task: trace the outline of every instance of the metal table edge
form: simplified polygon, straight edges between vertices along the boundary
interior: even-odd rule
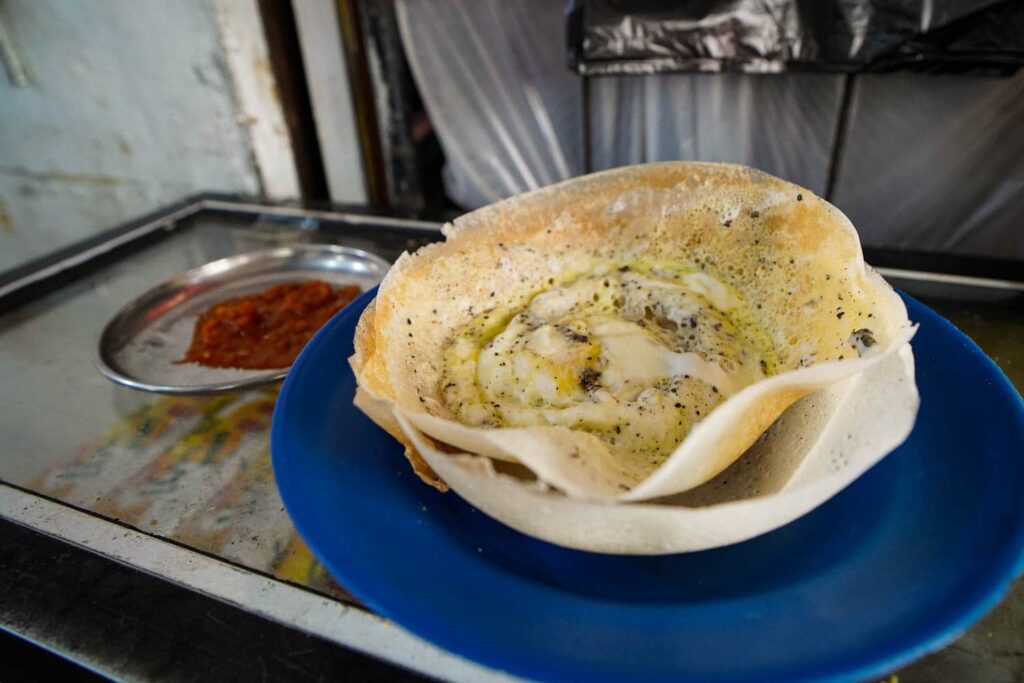
[[[295,219],[301,218],[342,222],[355,226],[380,226],[436,233],[442,226],[441,222],[399,217],[374,215],[368,207],[339,206],[331,209],[318,209],[278,204],[263,203],[258,200],[211,194],[201,194],[189,197],[140,218],[102,232],[0,274],[0,311],[6,301],[34,286],[43,284],[73,269],[78,268],[162,230],[174,230],[178,222],[206,210]]]
[[[363,608],[272,577],[211,555],[0,481],[0,518],[139,572],[176,585],[292,629],[426,675],[453,681],[506,681],[515,680],[505,674],[485,668],[439,648]],[[5,628],[21,638],[55,652],[50,644]]]

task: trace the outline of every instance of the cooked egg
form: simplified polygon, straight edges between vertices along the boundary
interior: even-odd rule
[[[768,337],[755,321],[749,306],[732,287],[710,275],[674,263],[605,264],[539,290],[515,296],[504,306],[485,311],[456,332],[445,351],[441,393],[449,410],[462,422],[474,426],[509,427],[557,425],[591,432],[612,446],[658,463],[670,454],[692,428],[726,398],[771,373],[776,364]]]

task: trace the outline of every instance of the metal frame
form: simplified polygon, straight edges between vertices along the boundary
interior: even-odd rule
[[[250,214],[256,216],[274,216],[336,221],[358,226],[380,226],[435,231],[440,230],[441,222],[373,215],[342,210],[328,210],[265,204],[250,201],[203,195],[188,199],[142,218],[56,252],[52,255],[35,260],[0,275],[0,302],[32,286],[53,278],[161,231],[173,231],[179,222],[205,210]]]
[[[908,280],[977,287],[1024,292],[1024,282],[1007,279],[1003,279],[911,270],[887,267],[881,267],[876,269],[881,274],[886,277]]]
[[[7,300],[35,285],[41,284],[162,231],[173,232],[181,221],[205,210],[242,214],[345,223],[354,226],[399,228],[427,232],[439,232],[443,222],[414,218],[374,215],[368,207],[345,207],[327,208],[259,203],[253,200],[215,195],[199,195],[184,200],[134,221],[60,250],[49,256],[34,260],[0,275],[0,312]],[[991,277],[976,274],[991,270],[995,263],[1003,273],[1014,268],[1024,272],[1024,265],[1015,262],[973,257],[964,257],[930,254],[914,254],[928,258],[945,260],[947,268],[954,259],[962,273],[954,273],[883,266],[876,268],[880,273],[889,277],[1019,291],[1024,291],[1024,280],[1010,277]],[[867,249],[869,262],[874,262],[871,256],[886,255],[881,261],[892,261],[891,255],[898,252]]]

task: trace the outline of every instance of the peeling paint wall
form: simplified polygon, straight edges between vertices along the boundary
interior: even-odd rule
[[[107,0],[87,3],[70,0],[0,0],[0,15],[28,76],[28,86],[18,87],[0,69],[0,271],[201,190],[258,194],[262,190],[249,132],[236,104],[212,5],[209,0]]]

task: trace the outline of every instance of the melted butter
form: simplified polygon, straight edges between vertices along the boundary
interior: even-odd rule
[[[730,395],[770,373],[774,363],[767,337],[755,322],[749,307],[731,287],[709,275],[672,264],[635,263],[617,267],[605,265],[542,290],[518,295],[504,305],[481,314],[456,333],[445,352],[442,394],[449,409],[461,420],[472,425],[505,426],[559,425],[590,431],[613,446],[659,461],[673,450],[693,426]]]

